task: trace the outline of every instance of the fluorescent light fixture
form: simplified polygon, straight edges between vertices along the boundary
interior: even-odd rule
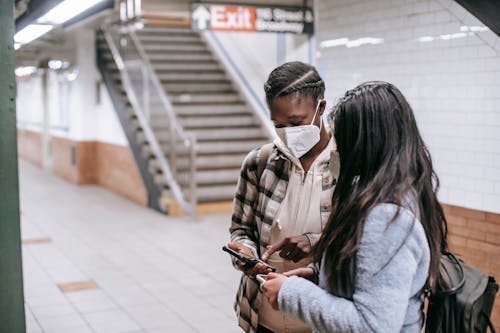
[[[43,35],[51,30],[52,30],[53,26],[49,25],[33,24],[31,24],[15,34],[14,39],[16,43],[23,44],[27,44]]]
[[[461,38],[467,37],[467,34],[464,32],[459,32],[461,33],[446,34],[440,35],[439,38],[445,40],[447,40]]]
[[[16,42],[15,44],[14,42],[14,46],[15,50],[17,50],[23,45],[21,44]]]
[[[325,48],[341,46],[345,46],[348,48],[357,47],[368,44],[373,45],[379,44],[384,42],[384,39],[380,38],[366,37],[362,37],[364,38],[360,38],[353,40],[348,39],[350,38],[343,38],[328,40],[324,41],[320,43],[320,48]]]
[[[341,38],[337,39],[327,40],[320,43],[320,48],[326,48],[339,46],[347,44],[349,40],[348,38]]]
[[[66,69],[68,68],[70,64],[68,61],[64,60],[50,60],[48,63],[49,68],[55,70]]]
[[[346,47],[350,48],[354,47],[358,47],[362,45],[368,44],[373,45],[379,44],[384,42],[384,39],[380,38],[366,37],[362,38],[361,38],[347,42]]]
[[[37,71],[37,67],[31,66],[26,66],[22,67],[19,67],[15,69],[15,75],[19,77],[32,75],[33,74]]]
[[[460,29],[460,31],[465,32],[469,31],[474,32],[484,32],[489,30],[489,28],[485,26],[461,26]]]
[[[38,19],[38,23],[42,23],[61,24],[69,20],[78,15],[97,4],[104,0],[65,0],[49,11],[44,15]]]
[[[418,40],[420,42],[430,42],[435,40],[435,38],[431,36],[422,36],[424,37],[419,37]]]
[[[63,64],[61,60],[50,60],[48,63],[49,68],[55,70],[61,69]]]

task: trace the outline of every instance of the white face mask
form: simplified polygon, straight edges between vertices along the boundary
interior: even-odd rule
[[[277,133],[282,142],[286,145],[293,155],[299,158],[306,154],[309,151],[320,141],[320,132],[322,128],[322,116],[320,119],[320,127],[313,125],[322,100],[319,100],[317,104],[314,116],[311,123],[312,124],[289,127],[276,128]]]

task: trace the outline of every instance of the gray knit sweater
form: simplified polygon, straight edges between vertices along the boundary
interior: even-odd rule
[[[423,288],[428,275],[430,259],[430,253],[424,230],[420,222],[409,210],[401,208],[399,215],[396,220],[389,224],[398,207],[391,204],[382,204],[375,207],[367,217],[357,256],[355,285],[352,300],[338,297],[329,292],[325,279],[324,271],[320,267],[319,286],[299,277],[290,277],[283,284],[278,296],[279,307],[284,313],[295,316],[311,326],[315,332],[342,332],[365,333],[369,332],[390,333],[402,332],[409,333],[419,333],[423,323]]]

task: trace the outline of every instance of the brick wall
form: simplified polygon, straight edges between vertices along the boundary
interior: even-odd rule
[[[436,169],[441,181],[440,200],[452,205],[500,213],[500,38],[453,0],[316,0],[316,41],[318,54],[317,65],[326,83],[328,102],[332,105],[337,97],[350,88],[362,82],[370,80],[385,80],[393,83],[401,89],[413,108],[423,136],[430,149]],[[330,45],[324,45],[324,41],[330,41]]]
[[[467,209],[455,206],[445,205],[444,207],[449,227],[449,245],[451,250],[459,255],[464,261],[486,273],[495,276],[498,283],[500,280],[500,214],[490,213],[482,211]],[[497,294],[492,319],[497,331],[500,331],[500,294]]]

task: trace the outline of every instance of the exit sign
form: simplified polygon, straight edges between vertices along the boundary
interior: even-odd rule
[[[195,3],[192,7],[192,28],[197,31],[204,30],[224,31],[263,32],[298,33],[313,33],[313,13],[311,8],[307,7],[271,7],[248,5],[238,5]]]

